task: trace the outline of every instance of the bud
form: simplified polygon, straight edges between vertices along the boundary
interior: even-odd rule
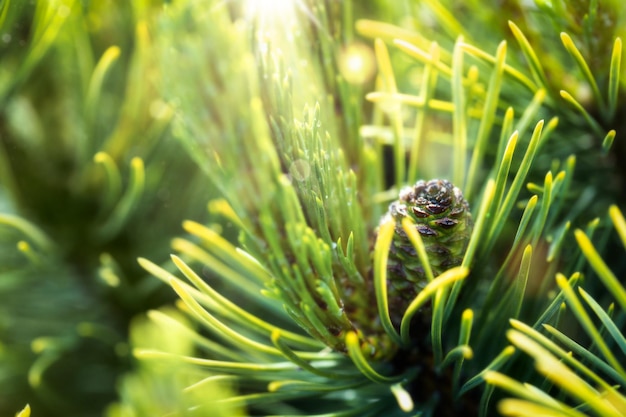
[[[420,291],[427,285],[428,281],[415,249],[402,226],[402,220],[406,217],[411,218],[424,243],[434,277],[449,269],[461,264],[471,234],[472,222],[469,206],[459,189],[447,181],[434,179],[429,181],[420,180],[414,186],[405,188],[400,192],[399,199],[390,204],[387,214],[383,217],[382,222],[395,220],[395,231],[388,258],[387,273],[387,284],[391,318],[394,325],[398,326],[407,307]]]

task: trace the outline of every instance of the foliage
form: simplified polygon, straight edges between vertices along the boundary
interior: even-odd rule
[[[286,3],[198,0],[117,2],[39,1],[33,5],[6,0],[0,4],[3,68],[0,74],[0,279],[0,382],[9,388],[0,402],[0,411],[36,415],[94,415],[103,413],[112,417],[167,415],[494,415],[622,415],[626,410],[624,362],[626,306],[623,281],[626,228],[622,212],[624,79],[622,44],[626,18],[618,1],[499,2],[498,8],[475,1],[358,2],[296,1]],[[450,180],[463,196],[450,212],[408,199],[418,179]],[[470,211],[461,228],[448,228],[460,207]],[[176,255],[166,258],[169,240]]]
[[[173,299],[135,264],[138,254],[164,257],[167,251],[166,241],[178,231],[181,217],[201,215],[207,187],[199,172],[169,132],[171,113],[156,93],[149,39],[144,22],[155,10],[146,2],[121,3],[112,10],[103,2],[58,1],[29,2],[5,1],[1,3],[2,51],[0,137],[0,300],[0,387],[0,415],[11,415],[28,401],[35,415],[96,415],[116,397],[115,381],[130,365],[127,331],[129,321],[135,314]]]

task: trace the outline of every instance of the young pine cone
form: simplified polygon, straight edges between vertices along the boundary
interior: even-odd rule
[[[386,222],[391,218],[395,220],[395,231],[388,258],[387,275],[388,295],[392,322],[399,327],[402,316],[410,303],[423,288],[427,285],[428,281],[415,249],[402,226],[402,218],[409,217],[413,220],[425,246],[432,272],[435,277],[446,270],[461,264],[472,231],[472,221],[469,207],[460,190],[447,181],[434,179],[429,181],[420,180],[414,186],[406,187],[400,192],[399,199],[390,204],[387,214],[383,217],[382,222]]]

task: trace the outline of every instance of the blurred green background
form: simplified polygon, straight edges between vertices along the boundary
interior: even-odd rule
[[[185,335],[159,334],[143,322],[142,313],[174,304],[175,294],[137,265],[138,256],[154,260],[169,267],[170,240],[185,233],[180,224],[186,219],[209,223],[207,203],[229,185],[212,178],[206,155],[200,155],[175,131],[186,123],[176,119],[177,95],[188,95],[185,109],[212,129],[198,134],[198,142],[220,134],[220,112],[236,114],[241,86],[225,77],[219,84],[207,74],[185,69],[186,61],[170,62],[173,48],[188,44],[186,52],[216,72],[238,60],[226,39],[219,39],[220,31],[196,45],[188,34],[198,24],[211,26],[182,1],[132,0],[1,0],[0,5],[0,415],[12,415],[29,403],[35,417],[72,416],[130,416],[116,401],[134,402],[136,415],[156,415],[192,400],[179,398],[179,391],[195,379],[182,374],[170,379],[168,368],[154,370],[133,361],[131,348],[157,346],[165,351],[192,352]],[[558,44],[560,31],[568,31],[589,59],[590,70],[606,83],[614,37],[626,34],[622,3],[606,1],[591,26],[583,21],[591,2],[527,2],[433,1],[355,2],[341,25],[353,27],[358,19],[382,20],[416,31],[416,42],[431,38],[450,50],[458,34],[492,52],[502,39],[514,40],[506,20],[514,20],[541,51],[551,100],[563,89],[573,92],[595,120],[590,126],[578,112],[559,109],[563,135],[544,149],[529,178],[539,184],[549,167],[573,153],[581,155],[573,188],[584,197],[572,207],[571,220],[582,224],[605,212],[610,203],[624,203],[625,153],[623,94],[610,115],[604,113],[579,76],[568,75],[569,57]],[[334,72],[320,64],[314,68],[322,86],[333,93],[360,96],[377,88],[373,74],[348,93],[338,90]],[[394,51],[391,56],[400,91],[412,91],[417,74],[414,63]],[[372,104],[363,100],[352,107],[361,109],[353,119],[344,119],[338,107],[338,133],[355,132],[371,116]],[[210,3],[212,7],[226,7],[236,24],[253,24],[245,19],[249,3],[234,0]],[[505,99],[523,109],[533,95],[516,85],[502,89]],[[624,272],[621,249],[611,241],[606,250],[615,271]],[[205,400],[229,395],[225,386],[209,385],[197,394]],[[603,153],[600,132],[605,133],[610,127],[618,132],[612,151]],[[341,26],[336,20],[307,22],[309,32]],[[216,91],[234,94],[229,102],[205,102]],[[301,53],[319,64],[322,46]],[[230,224],[215,225],[232,241],[237,237]],[[445,26],[446,13],[457,17],[466,27]],[[363,162],[355,155],[361,150],[345,148],[350,163]],[[517,50],[509,56],[516,65],[525,59]],[[351,31],[363,44],[372,45],[370,38]],[[315,8],[316,1],[298,2],[300,8]],[[339,4],[329,0],[322,2],[330,12]],[[445,169],[433,158],[431,172]],[[370,211],[380,214],[385,205],[379,204]],[[379,181],[390,186],[392,173]],[[230,416],[238,410],[217,411]],[[618,87],[622,94],[626,76]]]

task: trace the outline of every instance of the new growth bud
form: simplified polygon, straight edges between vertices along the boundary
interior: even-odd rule
[[[405,311],[409,304],[428,282],[424,269],[412,244],[402,226],[402,222],[405,217],[412,219],[426,249],[430,266],[435,277],[446,270],[461,264],[471,234],[472,222],[469,206],[461,191],[446,180],[435,180],[426,181],[420,180],[413,186],[404,188],[400,193],[399,199],[391,203],[382,222],[395,221],[395,231],[388,258],[387,275],[387,284],[391,319],[394,325],[398,326]]]

